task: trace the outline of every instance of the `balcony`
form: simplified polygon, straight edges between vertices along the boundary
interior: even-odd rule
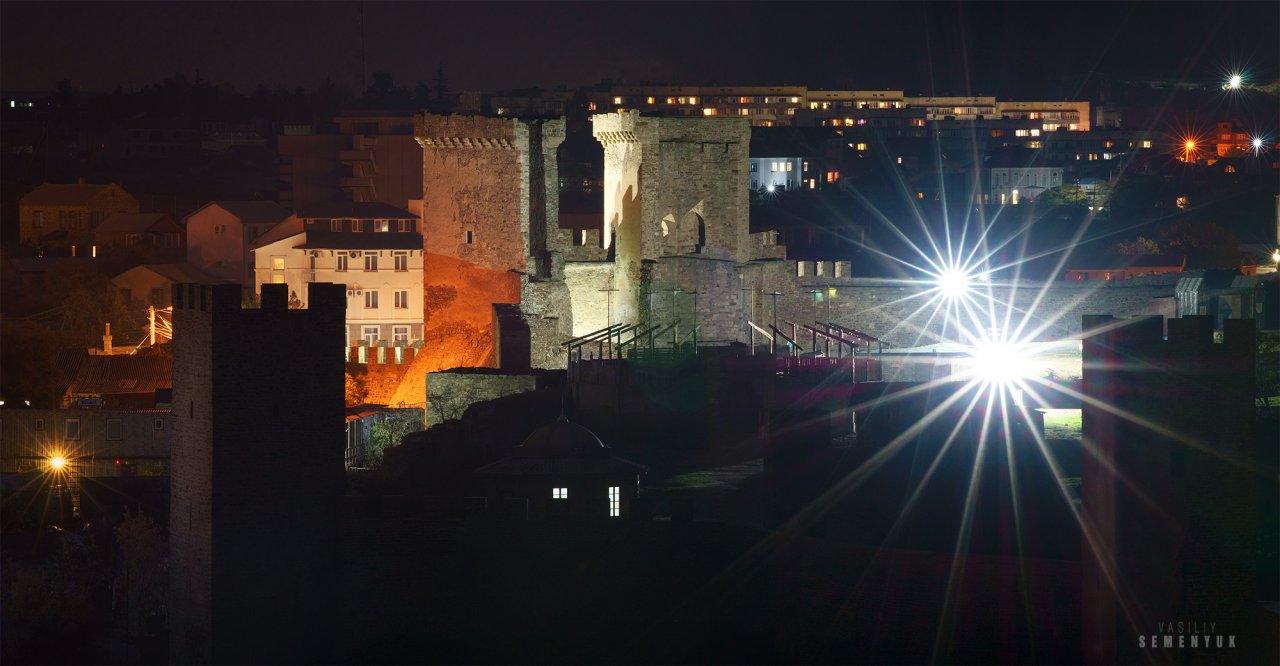
[[[342,189],[361,189],[374,187],[374,180],[372,176],[346,176],[340,178],[339,184]]]
[[[341,150],[339,153],[339,158],[341,162],[349,164],[352,163],[368,163],[372,164],[374,161],[374,154],[373,150],[355,149],[349,150]]]

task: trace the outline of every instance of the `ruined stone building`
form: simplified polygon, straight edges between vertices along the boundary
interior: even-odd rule
[[[804,326],[817,320],[836,321],[901,346],[937,342],[942,318],[915,317],[930,282],[860,280],[851,277],[851,257],[816,261],[789,261],[774,232],[751,233],[749,200],[751,127],[747,118],[647,116],[631,111],[591,116],[591,132],[604,149],[604,208],[599,230],[566,230],[559,227],[559,147],[565,138],[565,120],[418,114],[414,133],[423,150],[424,344],[396,397],[411,403],[422,399],[425,374],[456,367],[498,366],[497,340],[511,350],[514,338],[528,335],[528,350],[506,355],[515,367],[562,368],[566,362],[565,341],[619,324],[664,327],[664,344],[726,345],[753,341],[748,323]],[[1172,314],[1173,281],[1150,280],[1090,288],[1089,298],[1079,285],[1055,286],[1039,297],[1036,289],[994,284],[995,297],[1026,309],[1038,298],[1046,336],[1063,336],[1078,330],[1079,315],[1095,312]]]

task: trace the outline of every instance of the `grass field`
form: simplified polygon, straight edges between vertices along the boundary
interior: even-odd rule
[[[1081,439],[1082,426],[1081,409],[1046,409],[1044,413],[1045,438],[1051,440],[1057,439],[1070,440],[1077,440]]]

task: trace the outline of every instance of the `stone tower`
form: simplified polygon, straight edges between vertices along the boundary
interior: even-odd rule
[[[535,367],[563,366],[559,344],[572,335],[568,292],[563,281],[562,247],[568,242],[559,231],[557,149],[565,137],[564,119],[514,119],[422,113],[416,117],[415,135],[423,150],[423,234],[426,257],[425,281],[426,343],[422,356],[424,373],[461,366],[491,365],[494,336],[494,304],[520,304],[531,334],[531,364]]]
[[[176,663],[280,663],[323,660],[332,617],[340,502],[343,486],[344,365],[341,354],[346,299],[343,284],[309,284],[308,309],[289,309],[286,285],[262,285],[261,309],[242,309],[240,286],[180,284],[174,286],[174,440],[171,464],[171,659]]]
[[[698,119],[645,117],[635,111],[592,116],[593,133],[605,148],[605,201],[603,241],[614,257],[615,321],[636,322],[647,317],[658,321],[670,317],[690,322],[697,318],[701,339],[707,342],[737,340],[741,322],[740,265],[747,261],[748,219],[748,150],[751,127],[746,119]]]

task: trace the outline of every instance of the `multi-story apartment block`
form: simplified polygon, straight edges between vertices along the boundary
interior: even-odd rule
[[[421,339],[424,317],[423,268],[423,241],[417,214],[377,202],[347,202],[316,205],[304,208],[260,237],[254,245],[255,284],[287,284],[292,307],[306,307],[307,282],[327,282],[347,285],[346,345],[357,342],[369,346],[404,346]]]
[[[408,206],[408,201],[422,199],[422,150],[413,137],[413,113],[406,111],[349,111],[335,118],[333,123],[322,126],[287,126],[276,140],[280,157],[280,204],[297,208],[338,201],[381,202],[400,208]]]

